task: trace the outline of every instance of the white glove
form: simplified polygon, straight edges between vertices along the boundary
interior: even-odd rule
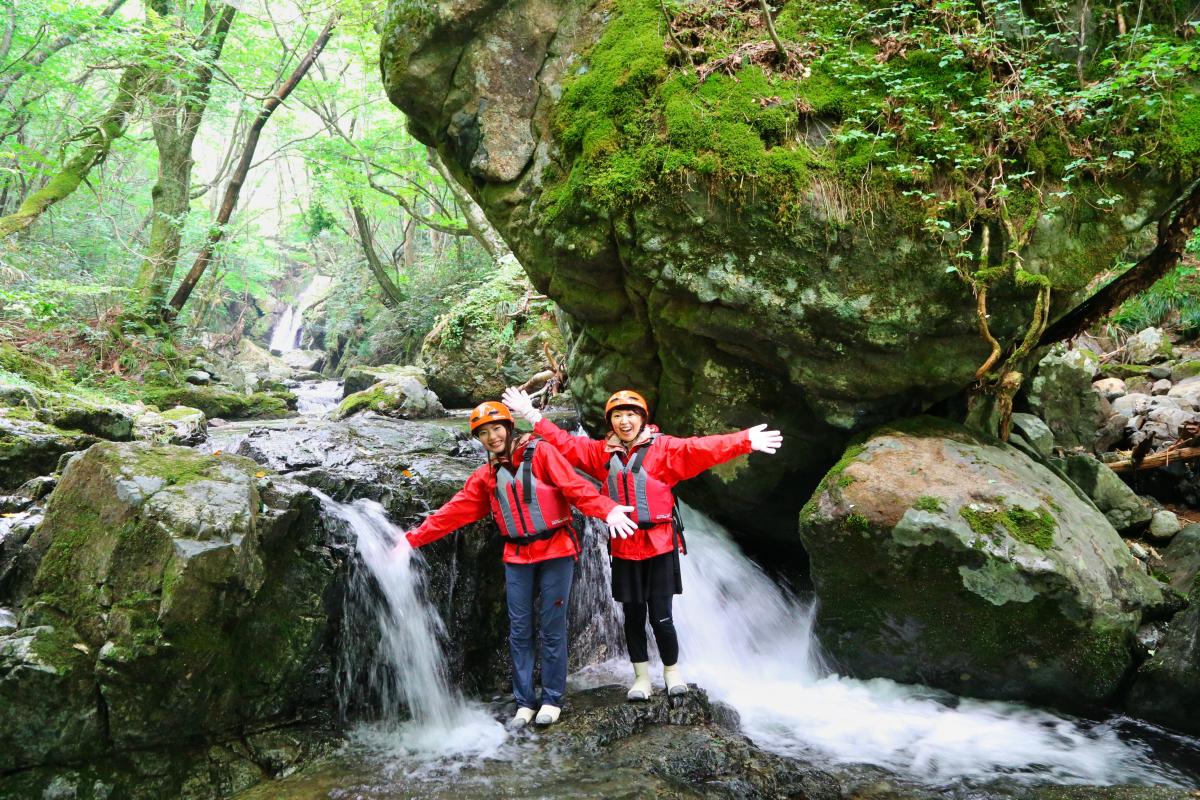
[[[542,419],[542,414],[534,408],[532,400],[525,391],[514,387],[510,387],[502,394],[502,402],[517,416],[534,425]]]
[[[605,521],[609,528],[611,538],[619,537],[625,539],[637,532],[637,526],[627,515],[636,509],[631,506],[616,505],[608,514]]]
[[[777,430],[765,430],[768,425],[764,423],[748,429],[749,440],[752,450],[771,454],[775,453],[782,443],[782,434]]]

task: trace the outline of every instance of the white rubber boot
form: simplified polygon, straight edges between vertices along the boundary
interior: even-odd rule
[[[535,711],[532,708],[522,707],[517,710],[515,715],[509,723],[508,727],[515,730],[524,727],[533,720]]]
[[[561,713],[561,708],[553,705],[543,704],[537,714],[535,721],[539,726],[545,726],[553,724],[557,722]]]
[[[664,681],[669,696],[681,695],[688,692],[688,687],[681,675],[678,664],[668,666],[664,666],[663,673]]]
[[[652,694],[652,688],[650,679],[649,662],[634,662],[633,666],[635,677],[633,684],[627,693],[627,699],[631,701],[642,701],[649,700]]]

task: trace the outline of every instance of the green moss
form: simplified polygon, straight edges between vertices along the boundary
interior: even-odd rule
[[[50,389],[61,388],[62,380],[58,370],[52,365],[38,360],[7,344],[0,344],[0,370],[13,374],[37,386]]]
[[[148,387],[143,393],[143,400],[162,409],[181,405],[200,410],[209,418],[236,419],[252,419],[288,416],[297,401],[292,393],[260,392],[249,395],[243,395],[220,387],[181,386],[177,387]]]
[[[198,413],[203,414],[197,409],[191,408],[184,406],[177,406],[166,410],[159,412],[163,419],[170,421],[179,421],[191,419]]]
[[[352,394],[343,399],[339,404],[336,411],[337,419],[343,419],[356,413],[367,410],[378,410],[394,404],[394,400],[383,390],[383,384],[376,384],[369,388]]]
[[[843,525],[848,531],[859,533],[865,533],[869,532],[871,527],[868,519],[860,513],[852,513],[843,518]]]
[[[976,534],[986,537],[992,536],[998,527],[1004,530],[1013,538],[1043,550],[1052,547],[1056,524],[1050,512],[1042,507],[1035,512],[1016,506],[1004,506],[1002,497],[998,502],[999,510],[983,508],[973,505],[964,505],[958,512]]]
[[[913,507],[918,510],[933,513],[940,513],[943,509],[941,501],[937,498],[930,496],[922,496],[918,498]]]
[[[840,488],[847,488],[855,483],[856,479],[855,476],[843,474],[837,479],[837,486]]]

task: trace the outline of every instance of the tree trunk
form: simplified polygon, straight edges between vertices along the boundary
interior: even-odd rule
[[[224,237],[225,228],[235,208],[242,188],[253,161],[253,157],[262,131],[270,117],[297,86],[328,42],[341,12],[334,12],[313,44],[289,77],[261,106],[257,116],[249,129],[238,164],[232,175],[215,222],[193,265],[169,302],[176,313],[182,309],[212,259],[216,247]]]
[[[236,12],[232,6],[222,6],[218,15],[209,4],[206,8],[205,30],[197,48],[209,51],[198,62],[192,74],[180,76],[173,70],[161,72],[152,97],[152,127],[159,155],[157,181],[152,191],[152,221],[148,249],[135,284],[142,309],[149,310],[161,306],[173,281],[184,225],[190,206],[191,176],[193,165],[192,148],[209,100],[214,63],[218,60]],[[164,4],[160,16],[169,11],[169,4]],[[173,63],[172,67],[182,70],[185,65]]]
[[[1132,296],[1150,287],[1178,264],[1193,233],[1200,224],[1200,180],[1196,180],[1188,189],[1185,194],[1166,211],[1159,223],[1157,246],[1133,266],[1048,327],[1039,340],[1039,347],[1074,337],[1115,309]]]
[[[457,205],[467,221],[467,226],[481,246],[499,263],[516,259],[510,248],[486,217],[483,211],[467,191],[458,181],[442,161],[435,149],[427,147],[427,160],[446,182],[455,199]]]
[[[145,68],[141,65],[127,67],[122,74],[112,105],[96,123],[83,129],[74,137],[83,142],[79,150],[47,184],[24,200],[16,212],[0,219],[0,239],[26,228],[51,206],[72,194],[84,180],[92,169],[106,158],[114,141],[124,135],[145,78]]]
[[[351,197],[350,205],[361,245],[365,255],[369,268],[383,291],[383,301],[386,306],[394,308],[402,303],[406,298],[404,293],[391,278],[376,251],[368,220],[357,198]]]

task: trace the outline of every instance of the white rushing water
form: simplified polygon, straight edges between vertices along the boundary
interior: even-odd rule
[[[297,299],[295,304],[287,308],[272,332],[269,349],[283,353],[297,349],[305,310],[323,293],[328,289],[332,282],[330,276],[315,275],[308,285]]]
[[[815,607],[786,593],[747,558],[719,525],[694,510],[683,507],[689,555],[682,558],[684,594],[675,600],[675,618],[681,645],[680,665],[686,678],[737,710],[745,733],[766,750],[831,763],[877,765],[930,785],[962,785],[996,779],[1072,784],[1187,784],[1186,779],[1155,760],[1142,743],[1122,740],[1112,728],[1013,703],[961,699],[936,690],[884,680],[855,680],[835,675],[823,664],[813,630]],[[577,686],[598,682],[618,670],[623,681],[631,674],[627,664],[610,662],[576,675]]]
[[[365,671],[370,694],[378,700],[383,718],[376,723],[359,725],[352,739],[371,750],[426,762],[440,758],[482,757],[493,754],[507,738],[503,727],[478,704],[466,700],[448,679],[443,648],[444,627],[435,610],[425,601],[422,571],[423,559],[409,546],[400,531],[388,519],[381,504],[361,499],[348,506],[323,497],[327,509],[347,524],[357,537],[357,552],[366,571],[351,578],[349,603],[372,609],[379,639],[372,664],[357,664],[351,659],[343,664],[343,686]]]
[[[324,381],[302,381],[292,390],[297,397],[297,411],[301,416],[316,417],[326,416],[336,407],[342,398],[342,382],[334,379]]]

